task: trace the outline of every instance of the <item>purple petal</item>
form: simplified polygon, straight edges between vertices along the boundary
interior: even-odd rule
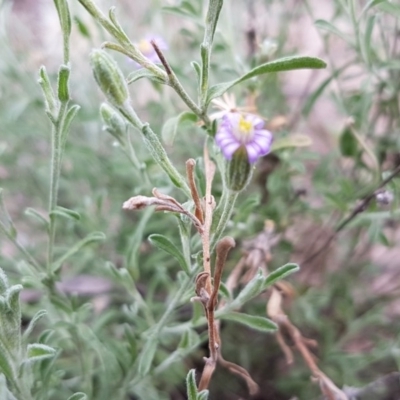
[[[252,143],[256,143],[264,154],[263,155],[269,152],[272,142],[273,137],[271,133],[272,132],[270,132],[266,130],[261,130],[256,132],[252,141]]]
[[[246,117],[246,120],[252,123],[253,126],[255,130],[259,130],[263,128],[265,123],[261,118],[257,116],[252,114],[248,114]]]
[[[252,142],[253,143],[248,143],[246,146],[247,153],[248,155],[248,159],[250,163],[254,163],[262,154],[262,152],[260,148],[257,144]]]
[[[227,158],[229,160],[231,159],[233,154],[240,146],[240,144],[236,142],[233,142],[228,145],[221,148],[222,151],[226,159]]]

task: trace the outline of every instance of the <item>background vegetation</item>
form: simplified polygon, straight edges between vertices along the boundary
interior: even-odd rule
[[[399,190],[400,181],[393,174],[400,166],[400,6],[394,1],[336,0],[332,2],[285,0],[225,0],[215,37],[210,78],[213,84],[228,81],[267,61],[294,54],[317,56],[328,62],[325,70],[294,71],[260,76],[230,90],[239,106],[255,106],[282,147],[257,162],[252,182],[240,195],[226,232],[238,242],[224,270],[227,277],[246,250],[248,241],[269,228],[269,236],[263,239],[263,258],[270,272],[290,261],[300,264],[300,271],[290,276],[284,310],[303,335],[319,343],[313,351],[323,372],[338,386],[362,387],[400,369]],[[21,284],[22,349],[35,342],[43,346],[31,347],[22,386],[12,392],[18,398],[28,391],[34,399],[125,399],[187,399],[185,377],[193,367],[200,373],[208,354],[206,325],[194,326],[202,310],[188,300],[194,295],[194,286],[187,287],[161,328],[158,323],[185,281],[178,261],[162,250],[153,234],[165,235],[180,249],[176,217],[149,209],[134,213],[122,211],[122,203],[130,197],[141,194],[149,196],[154,186],[185,201],[152,159],[138,132],[129,127],[129,136],[136,155],[146,173],[138,169],[132,154],[105,130],[98,110],[104,99],[93,78],[88,53],[110,38],[77,1],[69,1],[72,18],[70,96],[81,107],[71,126],[61,166],[54,254],[55,261],[79,244],[79,250],[62,262],[50,285],[45,269],[48,251],[47,211],[50,188],[51,127],[38,81],[40,65],[45,65],[54,89],[63,55],[63,42],[56,9],[51,1],[32,2],[18,0],[1,2],[0,69],[0,184],[4,202],[0,218],[7,230],[0,237],[0,264],[11,284]],[[167,60],[191,96],[196,96],[195,74],[189,62],[200,61],[206,3],[188,0],[135,2],[102,0],[96,3],[106,12],[111,5],[129,37],[136,43],[148,35],[162,36],[168,44]],[[289,366],[275,336],[229,321],[222,321],[221,332],[226,358],[246,368],[262,390],[254,399],[317,399],[322,395],[319,387],[310,380],[311,371],[296,351],[294,362]],[[149,121],[162,140],[179,171],[183,173],[186,159],[195,158],[201,171],[204,130],[188,118],[175,131],[165,123],[188,108],[170,88],[143,79],[129,86],[133,107],[143,121]],[[244,381],[218,367],[211,382],[209,399],[231,399],[249,398]],[[263,316],[270,291],[264,293],[246,304],[242,310],[248,314]],[[112,53],[126,77],[137,68],[127,57]],[[157,348],[145,341],[155,327],[166,329]],[[221,178],[217,173],[212,192],[218,202],[222,189]],[[5,385],[4,365],[0,399],[13,399]],[[26,328],[40,309],[47,312],[30,330]],[[0,277],[4,298],[13,299],[4,277]],[[193,255],[200,250],[199,239],[193,234],[191,245]],[[40,266],[35,268],[21,249],[26,249]]]

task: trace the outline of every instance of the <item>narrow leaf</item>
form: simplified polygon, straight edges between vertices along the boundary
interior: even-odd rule
[[[61,102],[65,102],[69,101],[70,97],[69,92],[69,85],[70,67],[66,65],[62,65],[59,70],[58,77],[58,82],[57,86],[58,98]]]
[[[78,212],[59,206],[57,206],[54,210],[50,212],[50,217],[55,216],[59,216],[68,219],[77,221],[80,220],[80,215]]]
[[[268,275],[265,279],[264,285],[264,289],[272,285],[276,282],[299,270],[299,268],[298,264],[293,263],[289,263],[280,267]]]
[[[186,380],[187,394],[188,400],[197,400],[198,389],[197,388],[195,377],[195,369],[191,369],[187,375]]]
[[[74,394],[67,399],[68,400],[87,400],[87,397],[85,393],[81,392],[78,392]]]
[[[381,4],[379,4],[379,9],[387,13],[392,15],[394,17],[399,18],[400,16],[400,7],[399,5],[394,3],[390,3],[387,1],[386,1]]]
[[[309,136],[302,134],[294,134],[284,138],[280,138],[274,141],[271,147],[271,151],[274,151],[286,148],[309,147],[312,143],[312,139]]]
[[[258,295],[262,292],[265,278],[261,270],[259,270],[255,277],[246,285],[234,300],[229,306],[231,309],[239,308],[245,303]]]
[[[127,83],[130,84],[138,80],[143,78],[147,78],[158,83],[165,83],[165,82],[157,77],[151,72],[148,70],[144,68],[140,68],[140,69],[134,71],[129,74],[127,79]]]
[[[143,376],[147,375],[151,367],[158,345],[158,341],[156,336],[152,335],[148,339],[143,348],[139,356],[139,360],[138,369],[139,375],[143,377]]]
[[[27,348],[27,352],[28,362],[37,362],[46,359],[54,357],[56,353],[55,349],[49,346],[42,344],[37,343],[33,344],[29,344]]]
[[[63,128],[62,137],[62,145],[64,146],[67,139],[68,134],[70,127],[71,124],[77,113],[80,109],[80,105],[74,105],[69,108],[69,109],[66,115]]]
[[[106,236],[101,232],[93,232],[77,243],[71,248],[63,255],[57,260],[54,262],[52,268],[53,272],[56,272],[62,265],[65,261],[76,253],[82,248],[87,245],[91,243],[97,242],[105,240]]]
[[[336,27],[329,22],[321,19],[314,22],[318,29],[324,30],[337,36],[341,38],[347,42],[347,43],[352,44],[351,38],[347,35],[338,30]]]
[[[149,241],[155,246],[165,251],[171,255],[176,258],[183,270],[188,274],[190,273],[190,269],[186,262],[184,257],[180,250],[166,237],[162,235],[158,234],[154,234],[149,236]]]
[[[361,20],[362,17],[364,13],[368,11],[371,8],[387,0],[370,0],[364,7],[362,10],[358,19]]]
[[[266,317],[256,316],[236,312],[232,312],[225,314],[221,314],[220,319],[234,321],[247,326],[253,329],[264,332],[272,332],[277,330],[277,325],[272,321]]]
[[[198,119],[195,114],[188,112],[183,112],[177,116],[169,119],[165,122],[162,128],[161,137],[162,135],[163,140],[167,145],[172,146],[174,142],[175,137],[179,127],[186,122],[194,122]]]
[[[289,56],[291,57],[286,57],[263,64],[253,69],[244,75],[237,79],[232,81],[219,84],[212,86],[209,90],[207,100],[207,105],[213,98],[219,97],[229,89],[237,84],[249,79],[263,74],[280,72],[301,69],[320,69],[326,67],[326,63],[322,60],[318,58],[301,56]]]
[[[35,219],[45,226],[46,227],[47,227],[49,223],[47,219],[41,215],[38,211],[32,208],[27,208],[24,212],[24,214]]]
[[[30,322],[28,326],[23,335],[23,337],[26,341],[33,330],[37,323],[43,316],[47,315],[47,311],[45,310],[39,310],[33,317]]]
[[[198,395],[197,400],[208,400],[209,395],[209,391],[207,390],[202,390]]]

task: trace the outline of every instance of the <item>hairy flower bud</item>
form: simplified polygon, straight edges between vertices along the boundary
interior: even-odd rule
[[[93,73],[96,80],[103,93],[104,93],[110,103],[117,107],[123,106],[129,98],[129,94],[127,85],[123,75],[116,62],[103,50],[93,50],[90,56]]]
[[[122,143],[126,136],[127,129],[127,125],[124,120],[117,111],[107,104],[103,102],[100,108],[100,113],[102,120],[104,124],[104,129],[108,131],[112,135],[120,142]]]
[[[248,160],[248,156],[247,152],[246,147],[242,145],[236,150],[232,156],[231,160],[228,161],[226,171],[226,183],[228,188],[233,191],[238,192],[244,189],[247,185],[251,177],[252,173],[252,167]]]

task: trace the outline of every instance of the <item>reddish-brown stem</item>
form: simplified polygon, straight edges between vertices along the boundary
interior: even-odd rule
[[[194,176],[194,168],[196,164],[195,160],[193,159],[189,159],[186,163],[186,171],[188,182],[192,197],[193,200],[195,205],[195,215],[203,225],[204,222],[204,217],[200,199]]]

